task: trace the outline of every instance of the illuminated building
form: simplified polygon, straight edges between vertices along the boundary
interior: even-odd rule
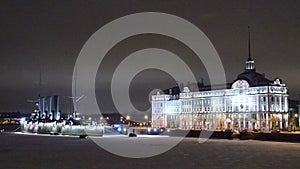
[[[177,95],[171,93],[169,94],[162,94],[158,93],[152,96],[152,126],[156,128],[162,127],[188,130],[193,129],[198,130],[202,129],[215,130],[222,130],[226,129],[241,130],[245,129],[250,130],[254,130],[269,131],[273,129],[284,129],[288,128],[288,88],[283,84],[281,79],[277,78],[272,81],[267,79],[264,74],[257,73],[254,66],[254,62],[250,55],[250,40],[249,43],[249,57],[246,63],[245,71],[237,76],[237,79],[231,84],[223,89],[213,90],[207,90],[191,91],[189,87],[184,87],[182,92]]]

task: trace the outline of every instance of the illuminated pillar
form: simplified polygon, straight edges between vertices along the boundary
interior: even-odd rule
[[[286,96],[284,98],[284,102],[285,106],[284,104],[285,110],[283,111],[288,112],[288,100]]]
[[[272,123],[273,114],[270,114],[270,129],[274,128],[273,127],[273,123],[272,125],[273,121]]]
[[[209,128],[214,129],[215,127],[215,113],[211,112],[211,120],[212,124],[211,122],[211,127]]]
[[[203,122],[203,116],[201,112],[199,115],[199,124],[200,130],[202,128]]]
[[[263,117],[264,113],[259,113],[258,116],[259,116],[258,129],[260,129],[261,130],[263,126],[262,127]]]
[[[257,113],[256,114],[256,124],[255,129],[259,129],[259,119],[260,119],[259,115],[261,114]]]
[[[192,117],[191,121],[192,119],[192,125],[191,123],[192,126],[191,127],[195,129],[196,122],[195,124],[196,120],[195,122],[195,114],[193,110],[191,115]]]
[[[266,106],[266,110],[264,111],[269,111],[269,102],[270,96],[268,95],[266,96],[266,100],[265,104]]]
[[[288,113],[285,114],[286,118],[285,117],[286,121],[285,119],[286,122],[286,125],[284,126],[288,127]]]
[[[241,114],[238,114],[238,129],[241,129]]]
[[[206,129],[206,121],[207,119],[206,114],[207,113],[203,114],[203,119],[202,126],[203,124],[203,129]]]
[[[269,131],[269,113],[267,111],[266,116],[266,131]]]
[[[277,102],[275,111],[280,112],[282,112],[282,105],[281,101],[282,103],[281,96],[282,95],[278,96],[277,96],[276,100]]]
[[[179,117],[179,129],[182,129],[182,114],[180,112]]]
[[[279,115],[280,119],[280,129],[282,129],[283,125],[283,120],[282,113],[280,117]]]
[[[168,115],[164,114],[164,122],[165,120],[164,127],[167,128],[168,126]]]
[[[244,113],[243,116],[243,129],[247,128],[246,127],[246,123],[245,119],[246,113]]]
[[[206,113],[205,113],[201,116],[203,116],[202,123],[203,130],[204,129],[206,129],[206,119],[207,121]]]
[[[206,121],[207,119],[206,123],[207,121],[206,125],[206,129],[210,129],[211,125],[211,113],[209,112],[208,111],[206,117],[207,115],[207,117]]]
[[[224,118],[224,113],[222,113],[224,112],[220,113],[220,129],[221,131],[224,127],[224,122],[223,124],[224,119],[223,116]]]
[[[209,125],[209,129],[211,129],[213,124],[213,116],[211,112],[212,111],[209,111],[210,119]]]
[[[248,129],[250,130],[254,129],[252,127],[251,117],[252,118],[251,116],[253,115],[249,113],[248,116]]]
[[[280,111],[278,110],[279,102],[278,104],[276,95],[271,96],[273,97],[274,101],[273,104],[271,101],[271,103],[273,106],[274,107],[270,106],[273,108],[269,110],[272,111]]]
[[[225,114],[224,123],[224,128],[226,131],[227,127],[228,129],[227,122],[228,113]]]
[[[283,112],[284,110],[282,107],[282,96],[279,96],[279,104],[278,102],[279,106],[279,112]]]
[[[257,96],[256,99],[256,110],[254,111],[258,112],[261,111],[261,107],[259,106],[261,106],[261,102],[260,97]]]
[[[231,129],[235,129],[234,128],[235,119],[234,121],[235,118],[235,112],[234,114],[233,112],[232,117]]]

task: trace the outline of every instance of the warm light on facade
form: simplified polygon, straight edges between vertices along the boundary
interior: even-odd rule
[[[256,129],[264,131],[268,131],[275,128],[283,129],[288,127],[288,88],[277,78],[273,81],[268,80],[263,75],[256,72],[254,68],[254,62],[251,58],[247,62],[247,70],[238,76],[237,80],[233,82],[230,88],[208,91],[198,91],[192,92],[188,87],[184,87],[178,99],[171,99],[175,97],[167,94],[158,94],[152,96],[152,126],[157,128],[161,127],[170,128],[184,129],[188,130],[193,129],[213,129],[220,130],[229,129],[240,130],[247,129],[251,130]],[[242,79],[252,77],[252,82]],[[259,80],[261,80],[263,85],[259,84]],[[271,122],[272,117],[277,118]]]

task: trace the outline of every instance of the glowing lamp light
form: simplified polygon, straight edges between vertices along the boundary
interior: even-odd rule
[[[21,121],[22,123],[26,121],[26,119],[24,117],[20,119],[20,123]]]

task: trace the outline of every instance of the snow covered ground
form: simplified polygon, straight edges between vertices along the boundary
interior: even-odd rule
[[[99,142],[114,144],[120,144],[124,143],[124,147],[128,144],[159,147],[169,141],[177,141],[177,137],[142,136],[135,138],[131,138],[124,136],[107,136],[100,138],[92,138],[80,139],[77,137],[36,135],[0,133],[0,168],[11,169],[69,169],[69,168],[76,169],[108,169],[112,168],[121,169],[153,169],[168,168],[166,169],[185,168],[189,169],[210,168],[299,168],[300,148],[300,143],[290,143],[268,142],[248,140],[243,141],[237,140],[219,140],[211,139],[201,145],[196,138],[185,138],[176,146],[165,153],[148,158],[127,158],[114,155],[94,143]],[[146,151],[141,149],[131,151]]]

